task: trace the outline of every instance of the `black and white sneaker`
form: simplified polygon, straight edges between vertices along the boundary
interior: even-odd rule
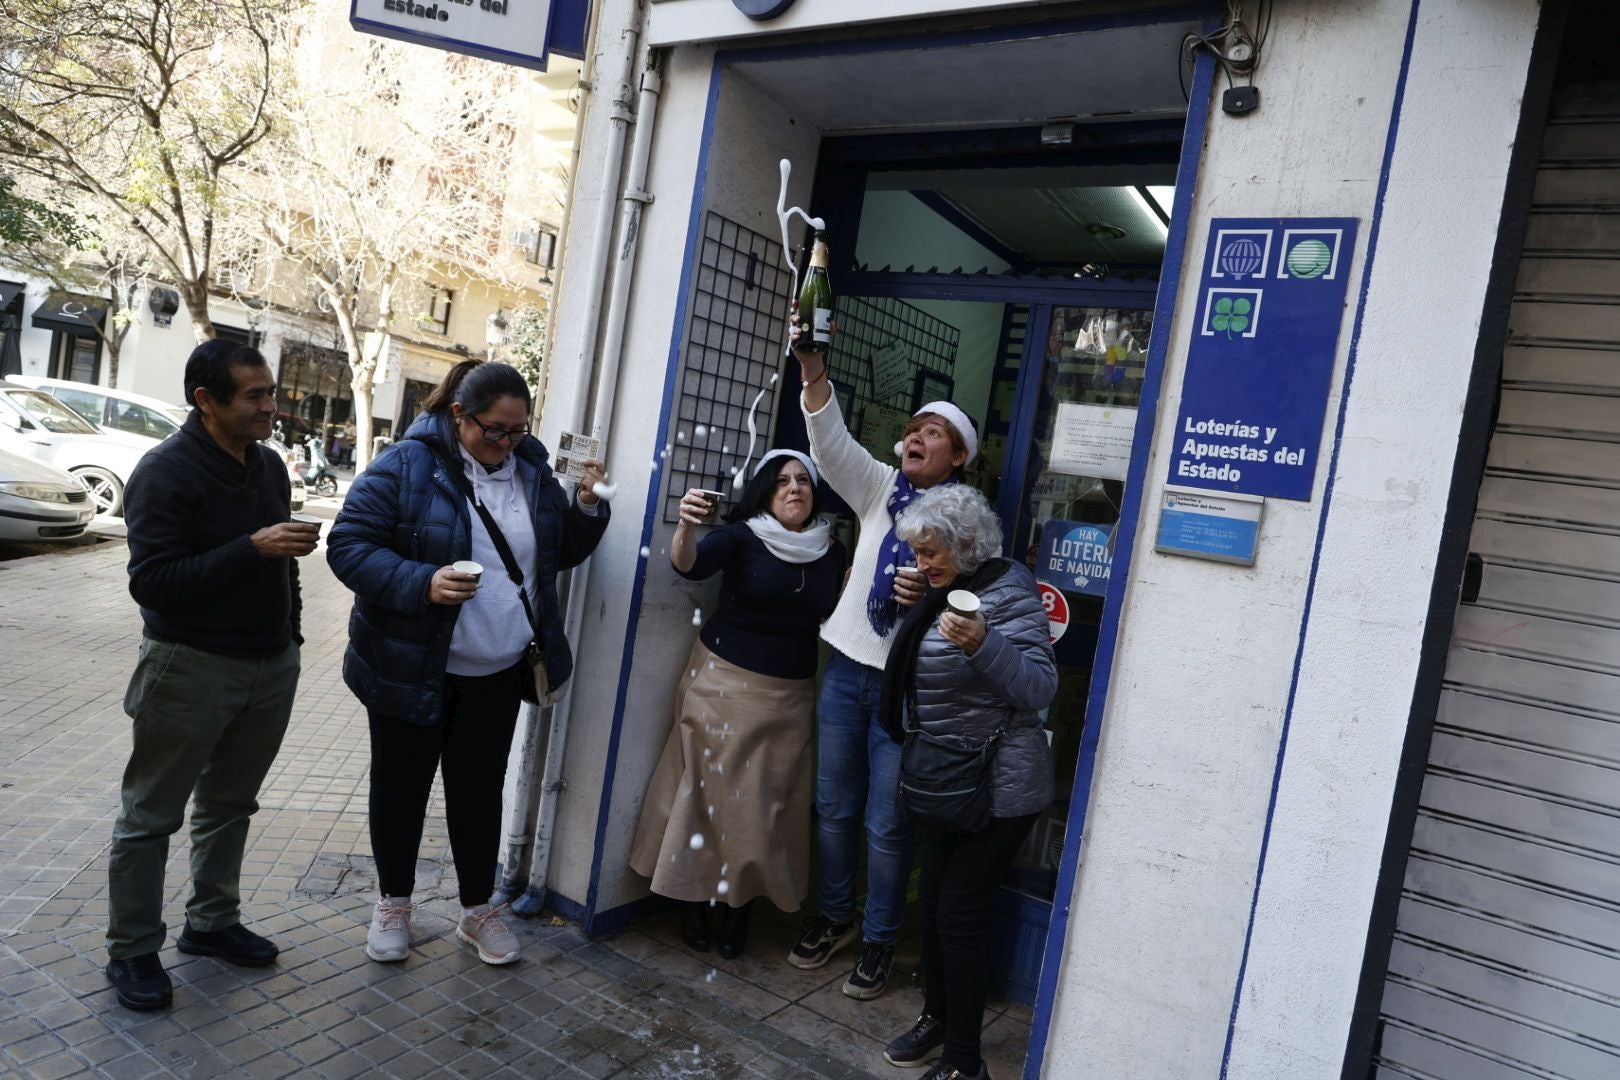
[[[858,1000],[869,1000],[880,996],[886,988],[892,965],[894,947],[866,943],[854,969],[842,989],[845,995]]]
[[[885,1060],[898,1067],[908,1067],[921,1066],[939,1056],[945,1039],[945,1024],[924,1012],[907,1032],[889,1042],[884,1052]]]
[[[936,1063],[928,1073],[924,1074],[921,1080],[991,1080],[987,1067],[982,1061],[978,1070],[970,1075],[941,1061]]]
[[[837,951],[854,940],[859,930],[855,922],[836,924],[818,914],[810,922],[800,940],[789,953],[788,962],[794,967],[805,970],[817,969],[825,965]]]

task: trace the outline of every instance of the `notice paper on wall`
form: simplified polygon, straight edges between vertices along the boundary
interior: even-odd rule
[[[873,383],[873,401],[887,404],[892,397],[906,389],[910,381],[911,359],[906,347],[898,341],[891,341],[871,355],[870,361]]]
[[[1124,480],[1129,466],[1137,409],[1063,402],[1058,404],[1047,467],[1052,472],[1071,475]]]

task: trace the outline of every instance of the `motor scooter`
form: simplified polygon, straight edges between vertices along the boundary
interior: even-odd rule
[[[319,496],[328,497],[336,495],[338,491],[338,477],[321,445],[319,439],[311,435],[305,441],[303,460],[299,462],[297,468],[304,481],[307,488]]]

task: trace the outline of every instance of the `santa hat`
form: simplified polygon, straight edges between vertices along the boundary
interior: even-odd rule
[[[927,414],[934,414],[948,422],[961,438],[966,449],[967,455],[964,465],[971,464],[977,455],[978,445],[978,437],[972,420],[964,411],[951,402],[941,400],[925,404],[913,414],[913,418]],[[895,443],[895,454],[898,459],[904,456],[903,442]]]
[[[807,454],[791,449],[780,448],[767,451],[753,470],[752,475],[757,476],[763,469],[768,461],[778,458],[791,458],[803,464],[806,469],[813,484],[818,482],[818,473],[813,463]]]

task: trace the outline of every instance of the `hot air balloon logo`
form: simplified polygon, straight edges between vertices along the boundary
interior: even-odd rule
[[[1221,249],[1218,261],[1223,273],[1240,278],[1255,274],[1263,265],[1265,260],[1265,253],[1257,240],[1248,236],[1239,236],[1225,242]]]

